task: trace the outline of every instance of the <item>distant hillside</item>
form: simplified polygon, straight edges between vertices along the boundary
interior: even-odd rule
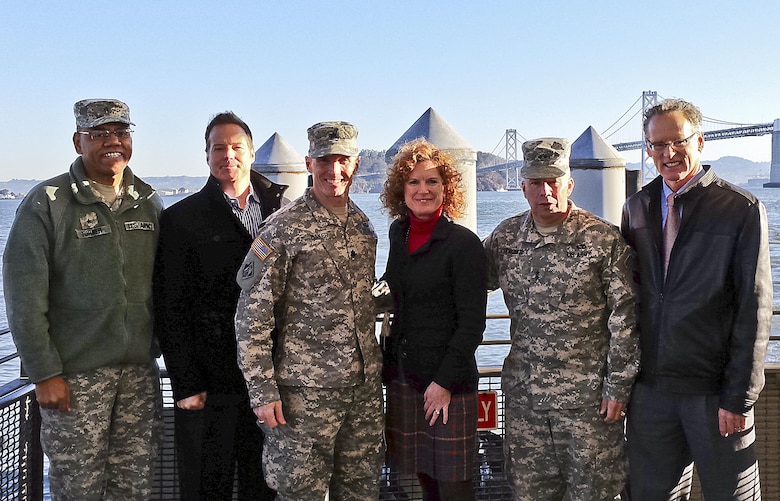
[[[751,179],[764,179],[768,182],[770,175],[771,162],[754,162],[740,157],[728,156],[711,163],[719,175],[730,182],[741,185],[749,183]]]
[[[199,191],[205,184],[208,178],[207,176],[196,177],[184,176],[166,176],[164,177],[143,177],[144,181],[148,183],[155,188],[158,192],[175,191],[185,193],[190,193]]]
[[[0,189],[4,189],[16,194],[26,194],[32,187],[41,182],[42,181],[36,180],[25,180],[14,179],[4,182],[0,182]]]
[[[202,188],[206,181],[207,177],[170,176],[164,177],[144,177],[143,180],[151,185],[159,192],[194,192]],[[20,197],[28,193],[30,189],[41,182],[42,180],[13,179],[9,181],[0,182],[0,198],[2,198],[3,193],[8,192]]]
[[[770,175],[770,162],[755,162],[739,157],[727,156],[716,160],[704,160],[703,163],[710,165],[721,178],[738,185],[747,185],[751,179],[764,179],[768,182]],[[497,171],[478,174],[477,179],[478,191],[493,191],[505,187],[506,183],[504,171]],[[640,163],[630,163],[625,166],[629,170],[640,170]],[[477,165],[481,165],[479,154]],[[503,163],[503,159],[499,161],[494,163]]]
[[[764,179],[768,180],[770,176],[770,162],[754,162],[740,157],[730,156],[726,156],[716,160],[703,160],[703,164],[708,164],[712,166],[718,176],[732,183],[739,185],[743,185],[748,183],[750,179]],[[626,165],[626,169],[637,170],[641,167],[639,162]]]
[[[713,161],[705,160],[704,163],[712,165],[718,175],[730,182],[740,185],[748,184],[750,179],[770,179],[770,162],[755,162],[739,157],[727,156]],[[144,177],[144,180],[153,186],[160,192],[195,192],[202,188],[206,181],[206,176],[193,177],[189,176],[164,176],[162,177]],[[363,150],[361,154],[361,173],[377,173],[386,171],[387,165],[384,159],[385,151]],[[504,172],[490,172],[477,175],[477,188],[481,191],[492,191],[505,188]],[[24,195],[34,186],[41,181],[38,180],[13,179],[9,181],[0,182],[0,196],[9,192],[18,196]],[[370,183],[360,179],[353,187],[353,193],[380,192],[384,179],[375,180]],[[477,152],[477,167],[503,162],[503,159],[485,152]],[[639,170],[640,163],[630,163],[625,167],[630,170]]]

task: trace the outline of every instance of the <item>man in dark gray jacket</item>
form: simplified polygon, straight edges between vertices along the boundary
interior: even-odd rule
[[[4,253],[4,285],[9,324],[25,370],[33,383],[42,414],[41,437],[43,449],[50,461],[49,477],[52,499],[151,499],[152,467],[158,453],[161,398],[152,337],[151,283],[161,203],[159,196],[127,167],[132,154],[132,134],[129,107],[118,99],[89,99],[74,104],[77,129],[72,138],[78,156],[67,173],[35,186],[20,205]]]
[[[697,107],[683,100],[668,100],[646,111],[644,125],[647,149],[660,175],[627,201],[623,213],[622,230],[628,243],[636,250],[639,265],[641,369],[628,409],[628,444],[632,501],[669,499],[671,493],[683,494],[690,489],[690,464],[694,461],[706,500],[761,499],[756,453],[753,408],[765,381],[763,370],[772,313],[772,286],[768,242],[768,227],[765,207],[753,195],[718,178],[709,166],[702,166],[699,159],[704,143],[701,127],[702,116]]]

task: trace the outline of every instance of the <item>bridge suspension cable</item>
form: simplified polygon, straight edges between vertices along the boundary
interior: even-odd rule
[[[508,129],[500,138],[498,143],[490,153],[492,155],[500,157],[506,154],[506,138]],[[527,141],[527,139],[521,134],[515,131],[515,135],[523,141]]]
[[[729,125],[741,127],[746,126],[755,125],[753,124],[745,123],[741,123],[728,121],[716,119],[709,117],[703,116],[702,119],[703,122],[706,122],[719,125]]]
[[[617,129],[608,135],[607,135],[603,138],[608,139],[628,125],[629,125],[634,118],[641,113],[642,113],[642,109],[640,107],[632,116]]]
[[[491,152],[491,155],[499,156],[501,155],[497,155],[497,151],[499,153],[503,153],[504,151],[505,140],[506,136],[506,132],[505,132],[500,139],[498,143]]]
[[[735,122],[723,120],[705,116],[703,114],[702,118],[702,122],[709,123],[715,125],[725,125],[737,127],[747,127],[756,126],[760,124]],[[659,95],[658,97],[661,102],[667,98]]]
[[[608,133],[610,129],[611,129],[627,115],[639,101],[641,99],[641,95],[620,117],[602,132],[602,136]],[[606,137],[609,137],[623,128],[636,114],[636,112],[632,117],[628,119],[625,123]]]
[[[713,130],[702,131],[705,140],[713,140],[765,135],[774,133],[774,123],[766,123],[762,124],[734,122],[703,116],[701,121],[713,126]],[[621,116],[602,132],[602,136],[606,139],[610,138],[630,124],[637,125],[634,119],[648,109],[666,98],[653,91],[645,91]],[[643,179],[649,179],[655,175],[654,166],[648,163],[646,156],[644,136],[640,121],[639,128],[639,140],[613,143],[612,145],[617,151],[640,150]],[[507,137],[510,131],[524,141],[528,140],[513,129],[507,129],[491,153],[495,156],[510,155],[514,159],[516,155],[516,140],[512,142],[514,150],[507,151]],[[506,163],[483,167],[490,170],[506,170],[508,188],[512,183],[510,170],[519,168],[519,161],[507,158]],[[638,108],[630,117],[626,118],[628,114],[632,112],[641,99],[641,104]]]

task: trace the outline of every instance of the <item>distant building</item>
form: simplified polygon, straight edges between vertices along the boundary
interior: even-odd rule
[[[172,196],[190,193],[190,190],[186,188],[181,187],[176,189],[158,189],[157,191],[159,195],[164,196]]]
[[[14,193],[7,189],[0,189],[0,199],[19,199],[24,198],[25,194]]]

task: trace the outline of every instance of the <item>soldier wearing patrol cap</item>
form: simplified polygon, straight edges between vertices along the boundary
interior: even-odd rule
[[[501,288],[511,317],[511,348],[502,368],[502,388],[506,396],[504,458],[517,499],[561,500],[567,491],[572,499],[612,499],[621,493],[627,479],[623,432],[624,409],[637,373],[639,352],[632,278],[632,254],[615,226],[576,206],[569,198],[574,187],[569,168],[570,143],[565,138],[540,138],[523,143],[522,189],[531,209],[502,221],[483,242],[488,253],[489,289]]]
[[[237,275],[242,290],[236,314],[239,364],[247,385],[251,404],[265,435],[264,466],[267,483],[277,490],[279,501],[323,499],[327,491],[332,501],[377,499],[382,447],[382,421],[381,356],[374,332],[375,319],[371,291],[373,283],[377,237],[366,215],[349,199],[349,189],[358,167],[357,128],[346,122],[321,122],[307,129],[310,147],[306,162],[314,184],[299,198],[268,217]],[[272,350],[274,329],[276,333],[276,349]]]
[[[162,202],[153,189],[132,173],[128,165],[132,152],[132,123],[128,106],[116,99],[87,99],[74,104],[77,129],[72,138],[78,157],[67,172],[34,187],[18,208],[4,254],[4,286],[9,323],[24,367],[34,385],[42,416],[41,443],[50,461],[49,478],[52,499],[150,499],[153,464],[159,450],[161,401],[152,332],[151,278]]]

